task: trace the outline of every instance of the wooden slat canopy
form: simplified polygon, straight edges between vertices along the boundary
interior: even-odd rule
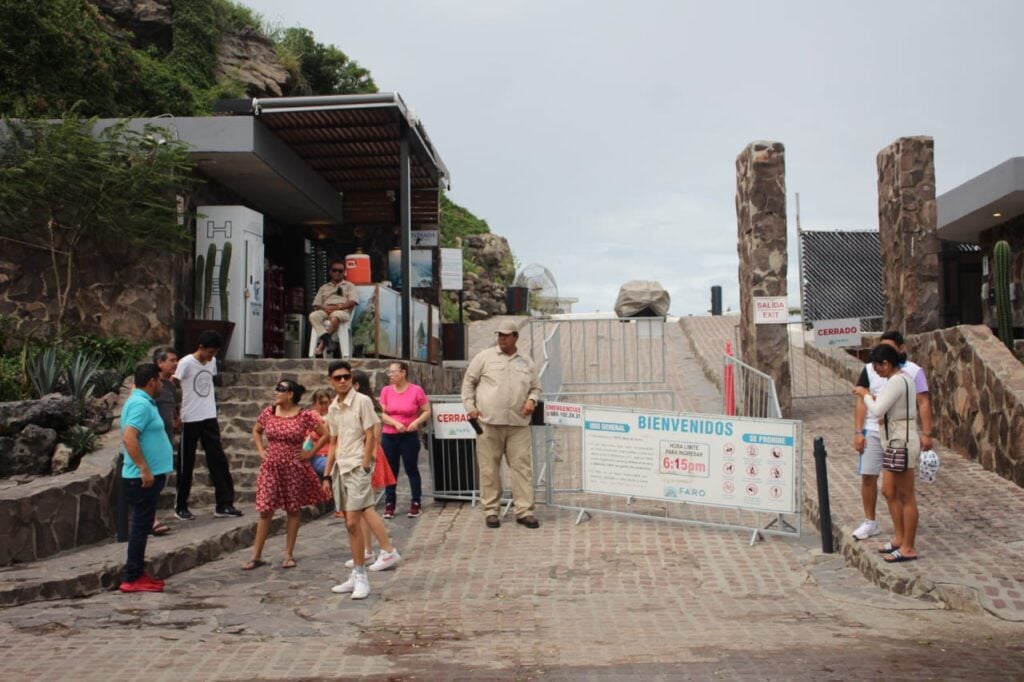
[[[438,224],[439,220],[440,191],[449,187],[448,172],[421,125],[396,93],[376,93],[364,95],[343,95],[319,97],[289,97],[246,100],[220,100],[214,110],[221,114],[254,116],[343,196],[344,224],[396,224],[397,194],[400,190],[400,167],[402,132],[408,136],[412,221],[414,225]]]

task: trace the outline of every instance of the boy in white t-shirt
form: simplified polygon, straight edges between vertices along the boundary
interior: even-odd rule
[[[222,445],[215,400],[213,379],[217,372],[216,356],[223,344],[221,337],[216,331],[206,330],[199,335],[197,350],[181,359],[173,376],[174,380],[180,384],[182,391],[181,415],[182,433],[179,452],[176,458],[177,490],[175,504],[175,514],[178,519],[190,521],[195,519],[188,506],[198,442],[202,442],[211,481],[215,489],[215,517],[238,517],[243,513],[234,508],[234,487],[227,460]]]
[[[860,454],[861,495],[866,520],[851,534],[858,540],[864,540],[879,533],[875,516],[878,491],[878,479],[882,469],[883,450],[878,420],[869,414],[863,401],[858,396],[855,411],[855,448]],[[914,382],[917,398],[917,410],[920,420],[920,443],[922,452],[932,448],[932,417],[927,379],[921,367],[906,359],[904,337],[898,330],[889,330],[882,335],[880,343],[890,345],[900,353],[902,358],[901,371]],[[888,381],[876,374],[871,363],[867,363],[856,384],[868,388],[872,396],[876,397]]]

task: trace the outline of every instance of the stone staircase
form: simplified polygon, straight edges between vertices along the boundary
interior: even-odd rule
[[[273,388],[284,377],[298,382],[308,389],[302,404],[308,405],[311,392],[327,385],[327,369],[331,361],[307,359],[264,359],[231,362],[222,369],[216,395],[223,443],[235,486],[236,504],[245,514],[239,518],[213,518],[214,494],[205,465],[205,456],[199,448],[189,506],[198,518],[192,522],[179,521],[173,516],[175,483],[173,472],[161,497],[158,518],[173,529],[168,536],[151,538],[147,548],[148,571],[162,579],[220,558],[253,543],[257,518],[254,507],[259,461],[250,433],[260,411],[273,401]],[[97,511],[104,515],[103,531],[96,535],[101,541],[85,543],[49,556],[0,567],[0,607],[43,600],[83,597],[116,588],[123,568],[126,547],[109,536],[114,511],[107,509]],[[50,497],[64,498],[89,475],[109,485],[120,439],[113,432],[104,441],[103,450],[89,454],[78,472],[72,472],[64,485],[47,491],[45,506],[55,506]],[[459,368],[417,365],[415,378],[430,394],[458,392],[462,372]],[[375,394],[387,382],[386,371],[390,359],[353,359],[352,366],[369,373]],[[327,506],[304,508],[302,517],[305,522],[321,517],[327,510]],[[276,515],[271,532],[276,534],[284,529],[284,514]],[[96,504],[109,505],[109,491],[95,496]],[[49,479],[35,484],[51,486]]]
[[[222,441],[234,482],[236,507],[251,507],[255,500],[256,483],[260,462],[250,434],[260,412],[273,402],[273,388],[281,379],[289,379],[305,386],[307,390],[302,402],[307,407],[311,393],[316,389],[328,387],[327,370],[330,361],[303,359],[262,359],[230,362],[220,373],[220,384],[216,389],[218,412]],[[190,507],[202,508],[214,505],[214,493],[205,464],[201,444],[197,452],[190,502]],[[364,367],[365,364],[379,365],[381,361],[370,360],[356,361],[352,365],[370,373],[376,387],[386,378],[379,366]],[[170,512],[174,507],[175,483],[173,474],[161,498],[159,508]]]

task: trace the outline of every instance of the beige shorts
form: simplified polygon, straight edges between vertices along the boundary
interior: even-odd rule
[[[361,511],[375,505],[375,495],[371,485],[371,473],[364,471],[361,466],[354,469],[339,475],[335,474],[332,480],[332,487],[336,509],[346,511]]]

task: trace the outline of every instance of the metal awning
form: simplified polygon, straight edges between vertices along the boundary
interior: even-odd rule
[[[1024,214],[1024,157],[1014,157],[998,165],[937,197],[937,233],[941,240],[971,243],[977,243],[982,232]]]
[[[449,188],[449,173],[422,124],[397,93],[264,98],[218,101],[214,106],[215,113],[255,117],[343,196],[345,204],[355,212],[344,222],[389,222],[396,194],[401,188],[401,141],[404,130],[409,143],[410,184],[413,195],[413,223],[437,223],[437,191]],[[418,190],[431,193],[417,200]]]

